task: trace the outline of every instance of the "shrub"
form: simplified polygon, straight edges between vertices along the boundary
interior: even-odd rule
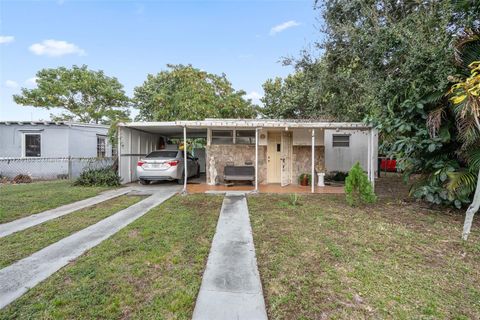
[[[360,201],[364,203],[374,203],[376,200],[376,196],[373,191],[372,185],[358,162],[351,168],[345,180],[345,186],[346,200],[348,204],[352,206],[356,205]]]
[[[117,172],[110,167],[105,168],[95,169],[87,169],[82,172],[79,178],[75,180],[74,185],[81,186],[119,186],[121,181],[121,180]]]

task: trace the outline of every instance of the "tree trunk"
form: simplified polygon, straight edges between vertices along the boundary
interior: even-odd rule
[[[480,204],[480,169],[479,171],[476,189],[472,203],[471,203],[466,212],[466,216],[465,218],[463,230],[462,237],[463,240],[467,240],[470,232],[473,220],[474,214],[479,210]]]

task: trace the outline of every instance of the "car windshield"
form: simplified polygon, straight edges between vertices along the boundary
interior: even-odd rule
[[[176,158],[177,156],[178,151],[173,151],[169,150],[171,151],[154,151],[147,155],[146,158]]]

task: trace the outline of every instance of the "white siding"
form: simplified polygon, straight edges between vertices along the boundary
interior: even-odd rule
[[[137,180],[136,173],[136,168],[137,162],[144,156],[157,148],[160,136],[156,134],[148,133],[125,127],[119,127],[119,143],[118,147],[119,159],[119,174],[122,179],[122,183],[129,183]]]
[[[370,131],[344,130],[325,130],[325,164],[327,172],[338,171],[345,172],[349,171],[354,164],[358,161],[366,172],[367,171],[368,161],[368,140]],[[350,134],[350,147],[332,147],[332,139],[334,134]],[[378,159],[378,135],[375,130],[374,139],[374,158]],[[377,162],[374,163],[375,173],[377,172]]]

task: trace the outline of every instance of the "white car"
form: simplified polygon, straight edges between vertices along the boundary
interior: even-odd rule
[[[137,176],[141,184],[148,184],[152,181],[172,181],[176,180],[179,184],[183,184],[184,180],[184,151],[178,150],[159,150],[151,152],[137,163]],[[188,152],[187,154],[187,170],[188,178],[200,176],[200,166],[197,158],[192,157]]]

